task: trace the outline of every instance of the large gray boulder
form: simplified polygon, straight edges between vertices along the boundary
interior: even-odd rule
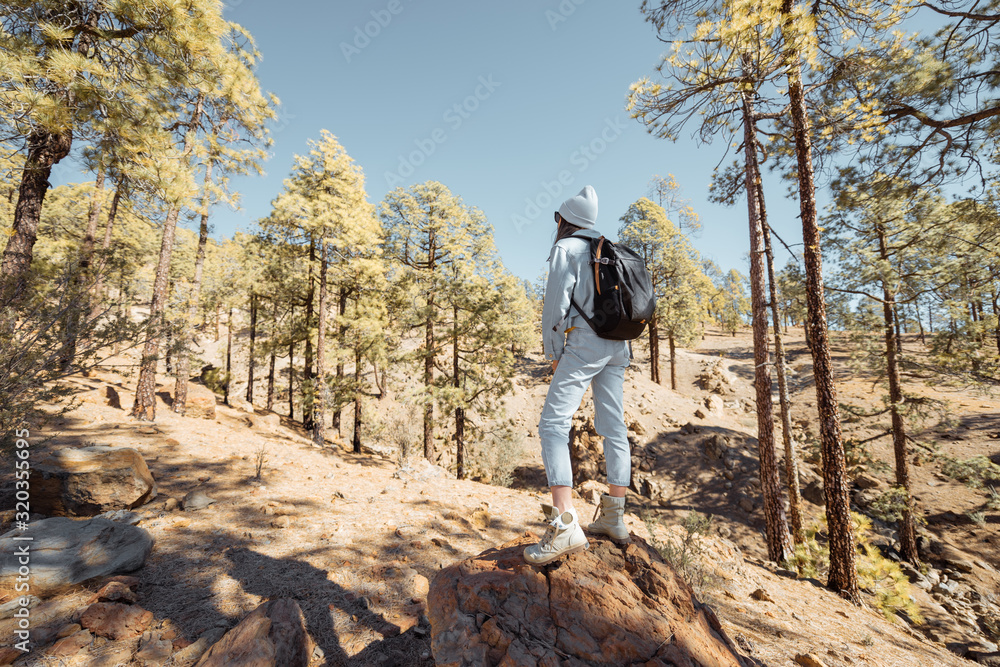
[[[44,596],[93,578],[135,571],[143,565],[153,546],[153,540],[147,531],[141,528],[100,518],[80,520],[63,517],[55,517],[31,523],[25,531],[16,529],[0,536],[0,598],[13,596],[25,547],[29,561],[31,594]]]
[[[156,495],[155,482],[141,454],[136,449],[102,446],[58,450],[42,458],[34,466],[36,474],[32,478],[31,510],[50,516],[92,516],[111,510],[132,509],[151,501]]]

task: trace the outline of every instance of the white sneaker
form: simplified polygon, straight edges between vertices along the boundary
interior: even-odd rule
[[[563,556],[575,553],[589,548],[589,544],[580,524],[575,509],[568,510],[559,515],[556,509],[549,505],[543,504],[542,509],[546,517],[550,522],[545,534],[538,543],[525,548],[523,556],[526,562],[533,565],[545,565]]]

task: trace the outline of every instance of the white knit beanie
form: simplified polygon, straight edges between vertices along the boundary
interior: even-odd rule
[[[589,229],[595,227],[598,211],[598,200],[596,192],[592,186],[588,185],[581,190],[579,194],[563,202],[558,211],[561,217],[570,223],[579,227]]]

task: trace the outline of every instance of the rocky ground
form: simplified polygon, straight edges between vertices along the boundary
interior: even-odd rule
[[[71,585],[58,595],[43,595],[31,611],[34,647],[27,657],[12,648],[18,619],[0,606],[0,657],[19,665],[153,665],[226,664],[205,651],[228,631],[225,642],[264,631],[263,616],[304,628],[303,643],[312,665],[433,665],[427,603],[429,583],[442,568],[543,528],[538,503],[545,491],[535,426],[548,383],[547,366],[538,354],[520,360],[515,392],[506,407],[525,444],[512,489],[452,478],[445,455],[439,465],[401,463],[386,443],[371,443],[373,453],[352,455],[339,439],[317,449],[290,420],[259,410],[213,405],[202,395],[204,413],[180,417],[167,409],[173,385],[161,387],[156,424],[140,423],[127,416],[134,380],[134,355],[124,353],[90,376],[70,379],[75,402],[64,415],[59,405],[43,406],[31,429],[32,461],[42,461],[47,454],[89,446],[136,449],[155,483],[157,497],[111,519],[146,531],[154,543],[144,565],[125,579],[94,578]],[[677,392],[650,382],[641,345],[627,377],[626,402],[637,470],[627,523],[636,535],[662,541],[691,510],[713,515],[712,534],[700,541],[709,575],[695,594],[712,609],[744,656],[770,666],[797,664],[863,665],[968,664],[960,655],[996,661],[998,568],[998,513],[986,510],[981,524],[966,516],[982,509],[986,494],[944,476],[939,460],[918,453],[913,476],[927,521],[923,541],[930,566],[910,574],[925,623],[889,622],[872,609],[852,607],[810,580],[797,579],[764,561],[759,486],[755,479],[755,426],[750,381],[752,370],[749,335],[731,336],[710,332],[696,350],[679,352]],[[998,399],[914,378],[910,388],[949,402],[953,423],[921,432],[918,438],[959,459],[982,453],[997,460]],[[796,439],[811,439],[813,399],[808,352],[793,330],[790,342]],[[870,379],[849,372],[845,349],[837,349],[839,391],[844,402],[871,406],[882,392]],[[599,439],[592,432],[586,399],[574,437],[580,475],[600,477]],[[892,475],[876,462],[892,463],[890,441],[873,440],[873,459],[857,464],[858,492],[884,489]],[[369,407],[386,424],[406,418],[400,400],[390,397]],[[0,466],[1,508],[14,507],[13,459]],[[861,439],[877,434],[878,419],[845,419],[846,436]],[[817,479],[803,447],[802,481],[815,500]],[[600,484],[588,481],[579,502],[586,519]],[[891,554],[892,530],[878,525],[880,543]],[[823,508],[806,501],[809,520],[819,519]],[[269,600],[292,600],[292,604],[257,610]],[[4,513],[5,531],[11,528],[12,512]]]

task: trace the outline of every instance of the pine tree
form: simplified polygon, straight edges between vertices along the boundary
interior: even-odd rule
[[[75,138],[96,130],[96,134],[145,133],[141,149],[149,157],[164,146],[160,120],[175,94],[189,83],[189,73],[215,47],[220,8],[206,0],[195,0],[184,7],[128,1],[110,4],[96,0],[69,3],[49,0],[35,3],[16,3],[7,7],[2,22],[7,39],[3,57],[3,94],[0,98],[0,120],[25,139],[26,157],[21,175],[11,234],[3,254],[2,271],[7,298],[19,300],[27,286],[40,217],[52,167],[69,154]],[[150,160],[136,157],[136,161],[151,167]],[[137,84],[136,69],[142,69],[141,84]],[[127,142],[137,152],[141,146]]]
[[[909,472],[909,450],[904,419],[907,410],[901,377],[898,338],[898,305],[940,279],[942,266],[925,258],[940,255],[947,242],[944,232],[948,230],[949,215],[941,197],[905,181],[886,178],[881,174],[869,174],[847,167],[835,183],[836,209],[825,222],[832,232],[832,246],[838,250],[841,267],[840,277],[845,290],[868,299],[882,310],[883,348],[872,359],[879,374],[885,374],[889,393],[888,402],[895,459],[896,482],[904,496],[904,507],[899,525],[901,555],[914,564],[919,564],[914,515],[915,511]]]
[[[649,324],[649,341],[651,360],[651,379],[660,384],[659,361],[659,342],[662,333],[667,339],[669,347],[671,389],[676,390],[676,346],[688,346],[697,338],[712,290],[711,282],[701,270],[698,254],[688,240],[668,218],[664,209],[644,197],[633,204],[621,219],[622,225],[619,231],[619,240],[642,256],[650,273],[653,289],[657,299],[657,310]],[[688,217],[695,216],[691,211]]]
[[[159,333],[164,324],[166,278],[170,270],[175,231],[181,209],[192,205],[193,158],[198,147],[204,143],[210,145],[211,163],[238,172],[257,165],[262,156],[261,145],[266,144],[266,122],[274,117],[273,104],[277,101],[262,92],[251,69],[256,57],[249,35],[237,25],[222,20],[219,6],[213,6],[202,39],[206,40],[205,49],[191,66],[188,76],[195,87],[176,97],[175,120],[170,127],[181,133],[182,138],[178,166],[184,176],[164,190],[164,198],[170,206],[165,220],[150,309],[151,333],[146,339],[132,415],[143,420],[155,420],[155,376],[160,344]],[[237,148],[227,151],[225,144],[235,144],[246,141],[251,148]],[[182,396],[186,396],[186,377],[178,377],[178,383]],[[207,138],[202,136],[205,126],[215,129]],[[180,401],[175,409],[184,410],[185,403]],[[211,174],[207,172],[206,181],[211,184]],[[184,326],[185,336],[190,336],[190,330]]]
[[[397,282],[412,305],[406,312],[408,328],[423,327],[423,342],[411,358],[422,363],[422,392],[419,398],[423,408],[423,436],[424,456],[432,462],[436,461],[434,442],[436,390],[438,383],[438,357],[449,342],[448,326],[450,313],[445,298],[457,266],[471,260],[473,247],[484,230],[480,220],[481,214],[467,206],[441,183],[431,181],[406,188],[399,188],[389,193],[381,204],[380,213],[386,233],[387,256],[399,266]]]
[[[327,372],[328,357],[334,356],[327,344],[329,297],[332,281],[338,294],[343,297],[344,309],[338,308],[338,350],[344,349],[343,340],[346,335],[346,300],[357,287],[358,272],[350,266],[375,252],[381,242],[381,230],[373,208],[366,198],[363,173],[331,133],[324,130],[320,139],[309,143],[309,154],[296,157],[291,175],[286,179],[283,192],[275,199],[269,224],[284,226],[286,235],[308,237],[310,246],[310,278],[317,277],[317,286],[310,285],[307,301],[306,405],[311,409],[311,420],[303,420],[311,426],[314,443],[322,447],[325,441],[326,413],[331,406],[340,409],[342,402],[331,390],[332,381]],[[311,328],[312,295],[318,285],[315,376],[311,374],[312,339]],[[313,265],[318,257],[319,265],[314,272]]]

